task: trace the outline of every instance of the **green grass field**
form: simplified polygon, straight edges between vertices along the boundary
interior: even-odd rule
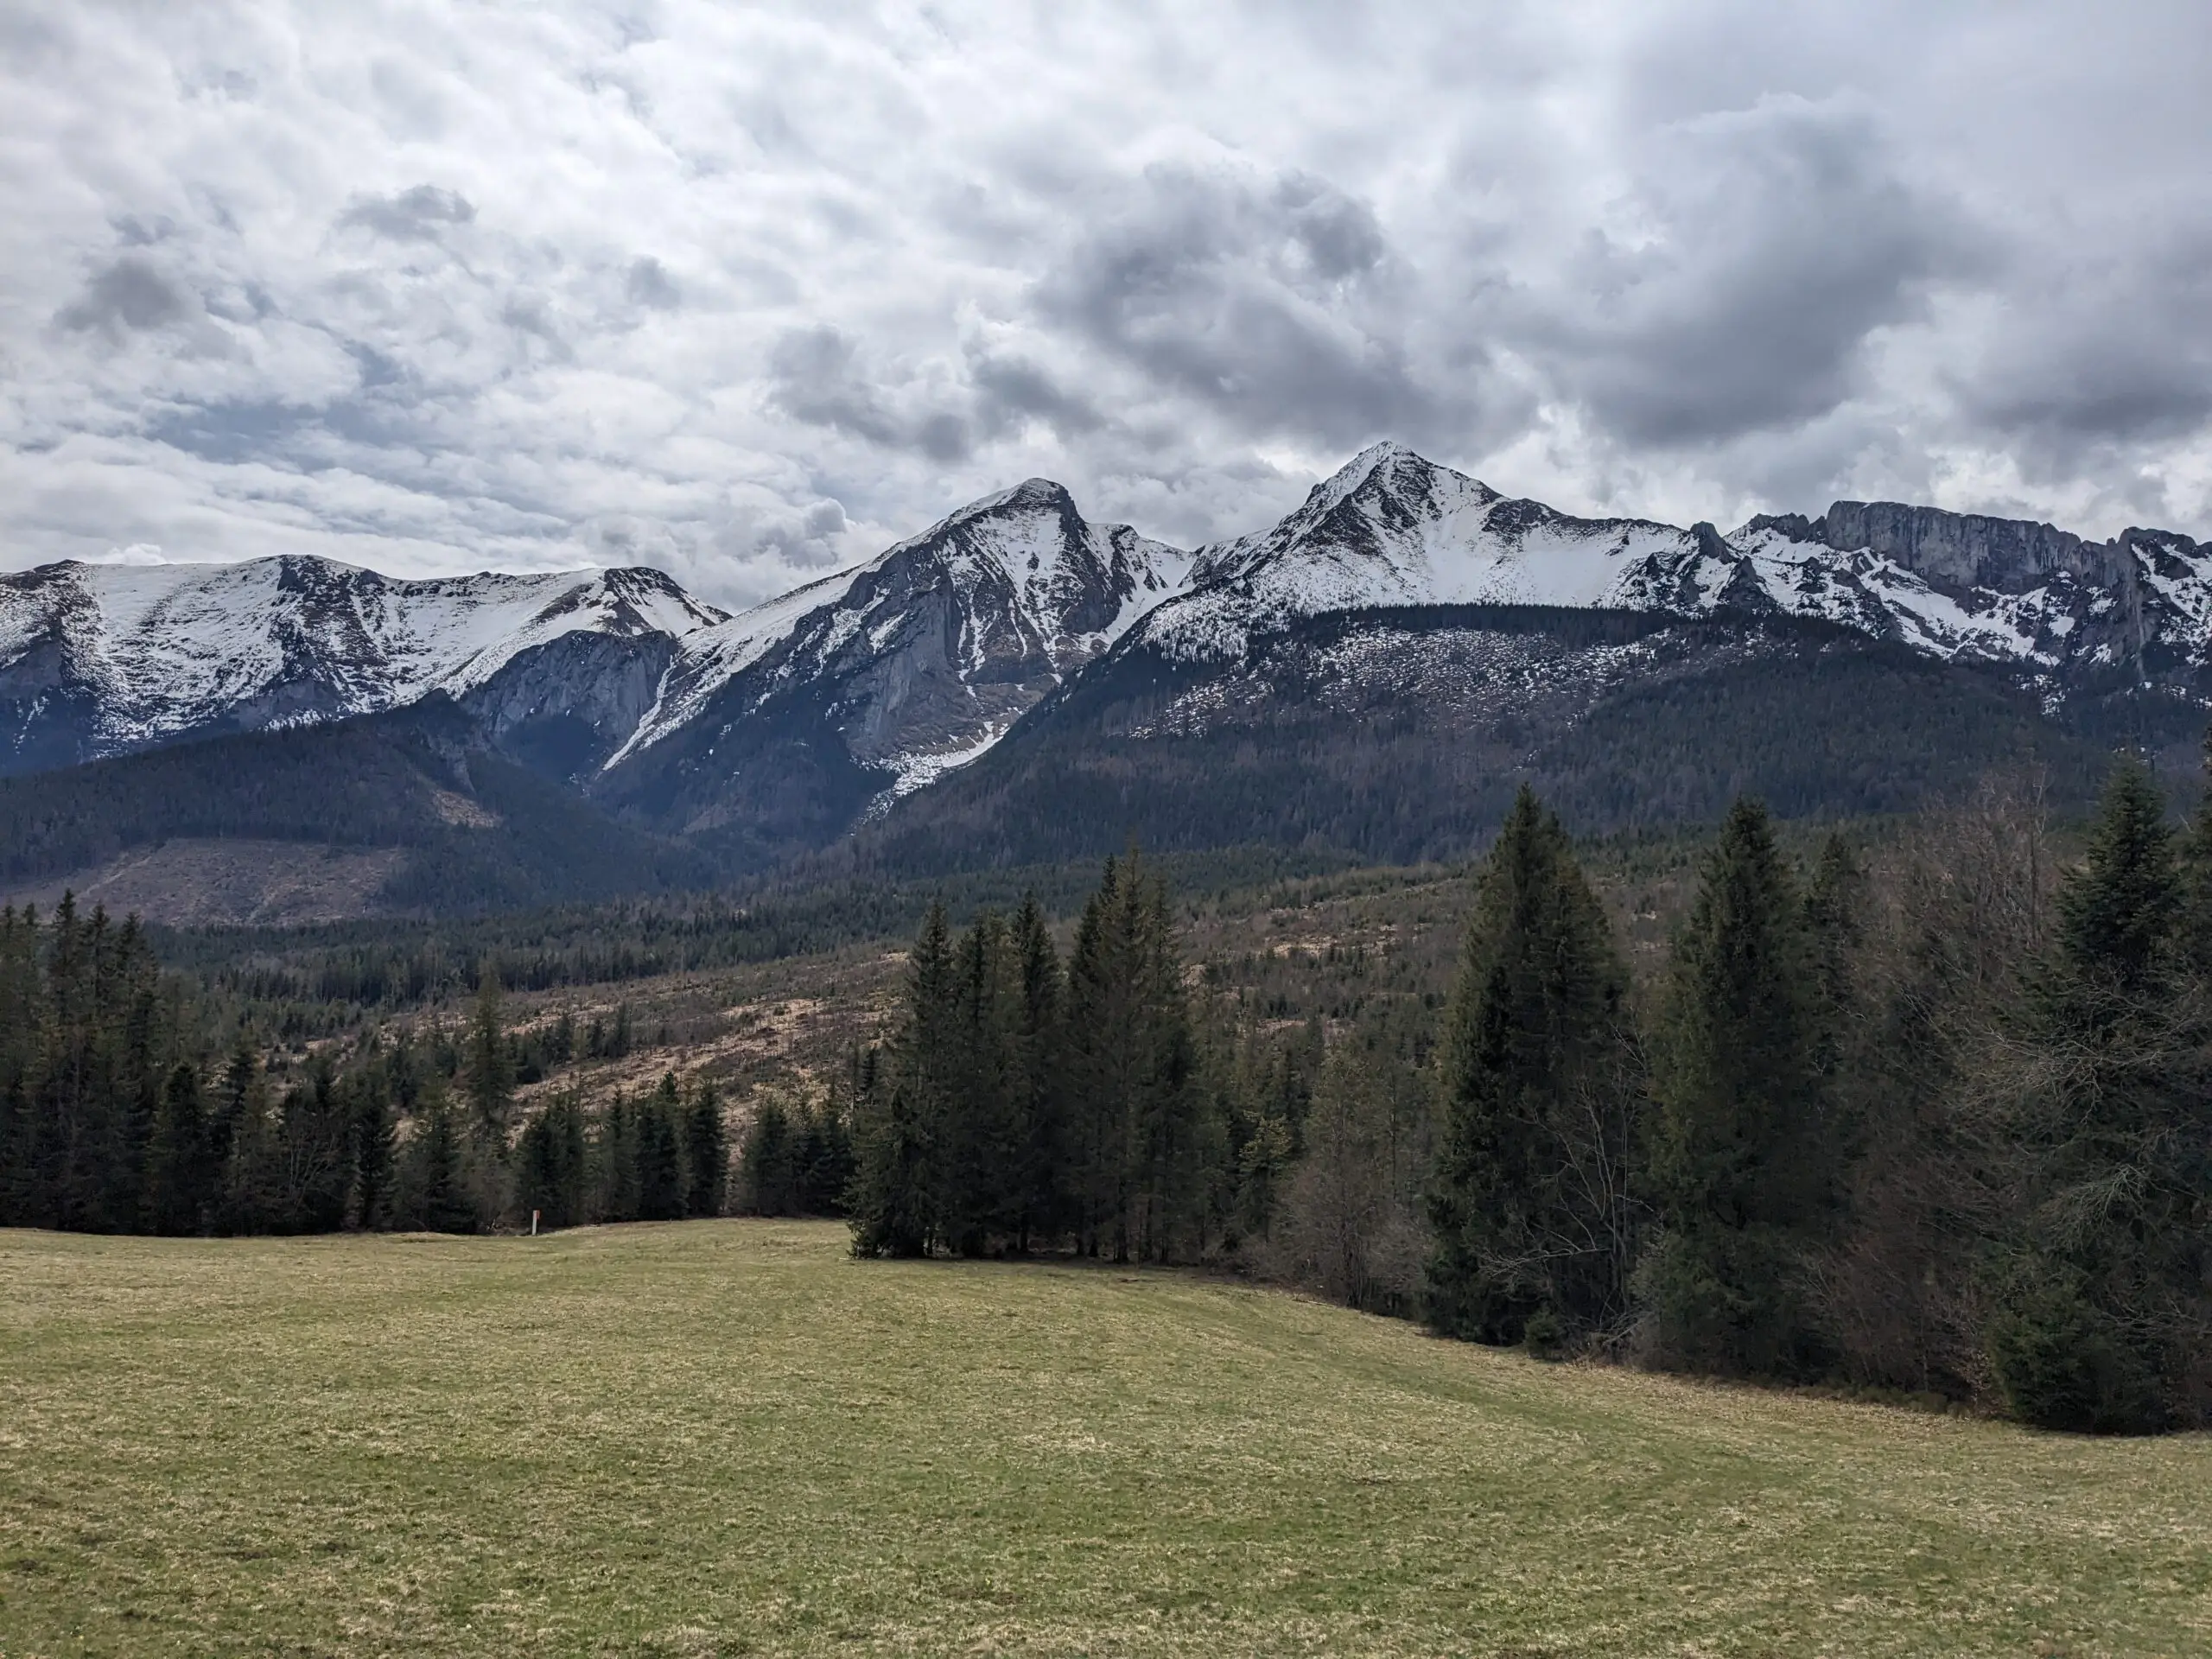
[[[0,1654],[1147,1653],[2199,1655],[2212,1651],[2212,1440],[2096,1442],[1823,1400],[1707,1388],[1613,1370],[1546,1367],[1282,1294],[1162,1274],[1032,1266],[854,1263],[837,1226],[728,1222],[586,1230],[546,1239],[181,1242],[0,1233]]]

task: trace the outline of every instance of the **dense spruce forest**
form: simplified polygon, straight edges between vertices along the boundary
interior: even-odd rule
[[[2212,1422],[2212,808],[2177,831],[2149,772],[2126,760],[2113,772],[2080,858],[2061,857],[2031,781],[1992,779],[1944,809],[1789,854],[1761,804],[1739,798],[1700,857],[1669,944],[1632,961],[1561,820],[1524,788],[1480,866],[1450,992],[1349,996],[1294,1016],[1277,954],[1189,964],[1164,870],[1134,852],[1111,859],[1086,900],[1063,874],[1019,898],[992,877],[930,903],[924,887],[858,884],[753,907],[641,910],[635,938],[614,912],[555,913],[454,940],[325,932],[281,961],[189,940],[164,969],[145,931],[75,907],[0,913],[0,1224],[181,1234],[394,1228],[464,1231],[732,1213],[848,1215],[860,1255],[1064,1255],[1244,1271],[1474,1340],[1752,1378],[1840,1384],[1993,1408],[2055,1428],[2135,1432]],[[563,984],[880,935],[919,918],[896,1010],[880,1039],[855,1042],[832,1077],[731,1099],[614,1013],[512,1019],[503,983]],[[361,1016],[467,977],[475,988],[458,1025]],[[657,1081],[587,1089],[572,1066],[649,1051]],[[1180,866],[1183,880],[1269,874],[1234,862]]]

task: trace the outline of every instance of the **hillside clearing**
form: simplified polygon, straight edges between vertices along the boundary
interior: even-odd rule
[[[1526,1361],[1283,1294],[1178,1276],[1068,1266],[854,1263],[835,1224],[722,1222],[588,1230],[543,1239],[158,1240],[0,1232],[0,1653],[767,1653],[2185,1654],[2212,1649],[2212,1438],[2093,1442],[1999,1425]]]

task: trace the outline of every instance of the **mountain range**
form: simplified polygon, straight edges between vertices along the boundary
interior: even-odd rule
[[[1986,767],[2032,759],[2073,779],[2116,737],[2183,750],[2212,704],[2212,550],[2177,532],[2133,529],[2101,543],[2046,525],[1885,503],[1834,502],[1821,518],[1760,517],[1735,530],[1566,516],[1384,443],[1364,451],[1268,530],[1188,552],[1084,517],[1065,487],[1035,478],[963,508],[874,558],[732,617],[650,568],[405,582],[307,556],[232,565],[48,566],[0,578],[1,878],[19,892],[71,876],[98,888],[118,860],[158,899],[162,847],[228,842],[392,855],[324,907],[500,904],[723,877],[834,855],[922,869],[1086,855],[1131,836],[1166,847],[1287,841],[1389,858],[1448,855],[1478,844],[1516,779],[1536,778],[1590,830],[1699,819],[1745,786],[1798,813],[1900,810]],[[378,811],[327,810],[270,780],[311,777],[342,752],[355,774],[386,778]],[[534,852],[504,846],[531,821]]]

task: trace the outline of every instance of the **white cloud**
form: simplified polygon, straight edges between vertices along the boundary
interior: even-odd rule
[[[1034,473],[1065,480],[1088,509],[1187,543],[1265,521],[1364,439],[1389,434],[1561,506],[1716,518],[1885,493],[2055,517],[2095,532],[2146,519],[2212,532],[2212,321],[2193,232],[2212,207],[2212,131],[2202,120],[2201,12],[2192,5],[1608,3],[1255,8],[1214,0],[1149,11],[1112,4],[552,4],[524,11],[387,4],[27,7],[0,1],[0,199],[13,234],[0,284],[0,553],[16,565],[143,546],[193,559],[313,550],[404,573],[644,558],[728,603],[755,599],[879,547],[968,499]]]

